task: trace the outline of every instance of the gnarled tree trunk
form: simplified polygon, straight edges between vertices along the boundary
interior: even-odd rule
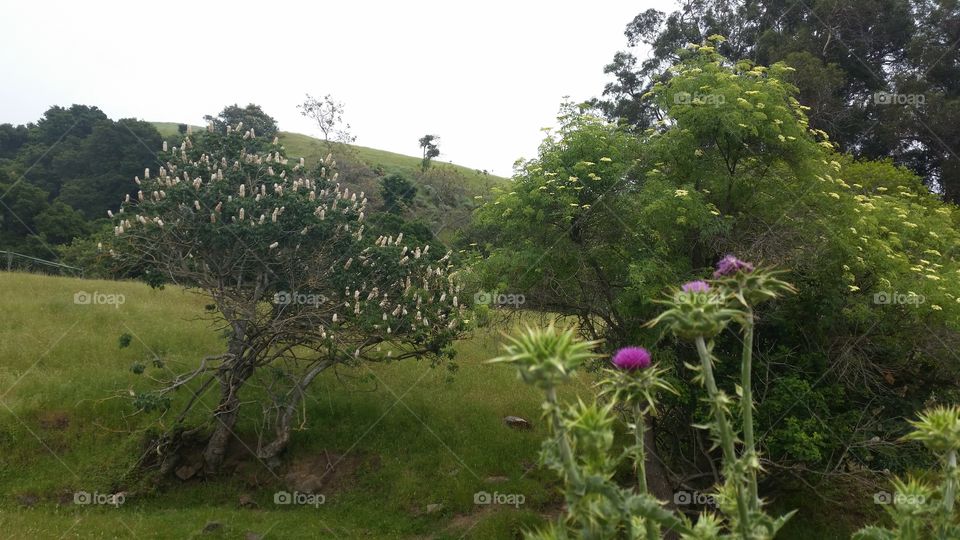
[[[218,375],[220,386],[220,398],[216,409],[213,414],[215,423],[214,428],[203,454],[204,460],[204,470],[206,474],[214,474],[218,472],[222,464],[231,438],[234,434],[234,429],[239,413],[240,399],[239,395],[240,389],[253,372],[253,368],[250,364],[251,359],[245,356],[246,348],[240,340],[232,339],[229,349],[232,357],[230,361],[220,368]]]
[[[269,460],[274,458],[287,448],[290,439],[294,420],[299,406],[303,398],[305,392],[316,376],[332,364],[332,361],[321,362],[309,369],[297,384],[287,394],[288,398],[280,413],[275,432],[275,439],[265,446],[259,448],[257,454],[260,459]]]

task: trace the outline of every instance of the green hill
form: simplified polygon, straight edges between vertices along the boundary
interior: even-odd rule
[[[381,165],[387,173],[400,173],[414,178],[420,170],[421,158],[357,145],[345,145],[368,166],[373,167]],[[280,131],[279,136],[290,157],[304,157],[309,164],[314,164],[326,154],[326,146],[322,140],[302,134]],[[494,185],[505,182],[505,178],[484,173],[480,170],[440,161],[435,161],[434,165],[451,167],[465,178],[472,192],[484,192]],[[178,132],[178,124],[173,122],[151,122],[164,138],[175,136]],[[202,127],[192,126],[194,130],[202,130]]]

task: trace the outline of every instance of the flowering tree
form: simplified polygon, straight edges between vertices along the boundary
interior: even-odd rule
[[[180,147],[163,150],[159,171],[145,170],[137,196],[125,199],[117,215],[112,253],[123,264],[139,267],[153,285],[170,282],[188,287],[211,299],[212,318],[223,328],[226,342],[224,353],[204,358],[185,373],[175,373],[159,391],[137,397],[143,408],[168,406],[170,392],[191,384],[194,394],[177,417],[178,427],[212,385],[220,392],[210,416],[212,430],[204,452],[204,469],[211,474],[218,469],[242,409],[241,395],[252,380],[264,391],[252,395],[262,407],[263,421],[271,427],[272,439],[259,441],[258,455],[267,460],[286,448],[302,401],[312,380],[334,365],[425,357],[438,361],[452,355],[448,346],[461,331],[464,306],[458,302],[458,288],[449,253],[432,252],[429,245],[405,245],[402,234],[373,236],[365,226],[366,197],[352,192],[337,183],[336,163],[328,155],[317,179],[304,178],[303,160],[290,163],[275,139],[269,152],[253,153],[255,133],[239,125],[220,133],[210,132],[184,138]],[[157,444],[166,470],[176,465],[178,436],[170,435]]]

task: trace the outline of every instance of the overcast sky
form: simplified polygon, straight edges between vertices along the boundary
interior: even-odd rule
[[[623,28],[636,14],[648,8],[671,9],[672,1],[595,0],[590,2],[525,0],[472,2],[439,1],[237,2],[174,1],[152,2],[58,2],[33,0],[6,3],[0,23],[0,124],[36,121],[49,106],[77,103],[99,106],[110,118],[135,117],[146,120],[203,124],[202,115],[216,113],[227,104],[258,103],[277,120],[282,130],[318,135],[318,130],[295,109],[307,92],[319,97],[329,92],[346,105],[346,115],[359,144],[417,156],[418,138],[428,132],[441,136],[441,159],[507,176],[517,158],[534,156],[542,135],[540,128],[553,125],[563,95],[579,100],[599,95],[608,79],[601,71],[617,51],[627,48]]]

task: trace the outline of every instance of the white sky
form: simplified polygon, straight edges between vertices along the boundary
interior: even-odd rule
[[[667,0],[595,0],[590,2],[527,0],[472,2],[439,1],[231,2],[180,1],[142,2],[6,1],[0,23],[0,123],[19,124],[37,120],[50,105],[95,104],[113,119],[127,117],[203,125],[203,114],[217,114],[226,104],[258,103],[277,120],[282,130],[318,135],[318,130],[295,109],[307,92],[317,97],[329,93],[346,104],[346,115],[358,144],[418,156],[418,139],[427,132],[441,136],[441,159],[507,176],[517,158],[534,156],[542,135],[540,128],[553,125],[560,101],[566,94],[579,101],[599,94],[608,78],[601,71],[617,51],[627,48],[623,28],[636,14],[651,7],[670,11],[674,3]]]

